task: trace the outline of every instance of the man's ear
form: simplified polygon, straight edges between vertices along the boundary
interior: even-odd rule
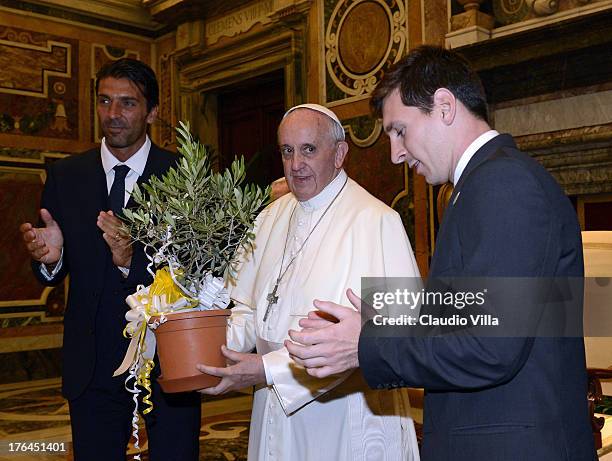
[[[334,165],[336,169],[342,168],[346,156],[348,152],[348,145],[345,141],[341,141],[337,143],[335,156],[334,159]]]
[[[457,102],[456,98],[452,92],[445,88],[439,88],[433,95],[434,110],[437,109],[439,115],[442,119],[442,122],[446,125],[451,125],[453,122],[456,114],[457,106]]]
[[[155,122],[157,118],[158,112],[158,106],[154,106],[148,114],[147,113],[146,122],[147,124],[151,124]]]

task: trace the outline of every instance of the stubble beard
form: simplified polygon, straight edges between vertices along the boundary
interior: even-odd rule
[[[120,134],[114,135],[107,130],[103,130],[106,142],[109,147],[120,149],[126,148],[132,146],[140,137],[142,133],[131,130],[127,127],[123,127],[124,129]]]

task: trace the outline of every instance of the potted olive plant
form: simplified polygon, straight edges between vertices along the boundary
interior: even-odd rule
[[[114,375],[130,371],[125,386],[133,379],[133,391],[139,386],[146,390],[145,403],[149,405],[150,389],[149,374],[153,366],[154,353],[158,353],[161,368],[160,385],[165,392],[179,392],[207,387],[218,383],[218,378],[200,373],[196,368],[197,362],[225,366],[220,347],[225,341],[229,296],[225,286],[236,275],[238,255],[251,249],[255,216],[268,199],[269,189],[264,190],[254,185],[243,185],[245,174],[244,159],[237,159],[222,173],[212,172],[207,148],[191,136],[188,125],[181,123],[177,130],[178,151],[181,156],[176,165],[160,178],[154,177],[140,188],[135,186],[132,196],[138,207],[124,210],[126,227],[134,241],[142,244],[149,261],[148,269],[155,279],[149,287],[142,286],[126,300],[131,309],[126,315],[128,322],[124,334],[132,338],[125,359]]]

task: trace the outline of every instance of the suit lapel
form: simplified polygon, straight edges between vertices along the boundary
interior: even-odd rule
[[[449,202],[449,209],[452,208],[459,199],[462,187],[466,180],[474,169],[494,155],[500,149],[504,147],[510,147],[516,149],[516,145],[512,137],[506,134],[500,134],[482,146],[469,161],[451,195]]]
[[[106,243],[101,235],[102,231],[98,228],[96,223],[98,215],[102,210],[108,210],[108,192],[104,170],[102,166],[100,151],[99,148],[82,155],[88,156],[83,159],[87,162],[82,180],[82,186],[80,192],[85,199],[86,208],[84,209],[85,217],[89,225],[83,227],[91,230],[91,234],[87,237],[91,243],[93,252],[92,261],[100,261],[99,264],[92,265],[91,281],[92,285],[92,291],[96,291],[101,292],[104,285],[104,277],[108,260],[108,249]],[[94,321],[98,305],[90,311],[92,316],[92,321]],[[97,268],[97,272],[92,271],[94,267]]]
[[[472,172],[480,165],[495,155],[501,149],[505,147],[516,148],[516,144],[511,136],[506,134],[500,134],[482,146],[469,161],[452,193],[442,219],[436,239],[436,249],[432,258],[430,269],[430,274],[436,274],[438,271],[438,262],[448,256],[440,253],[439,249],[445,247],[453,237],[447,234],[452,231],[452,227],[449,227],[453,219],[453,214],[455,211],[455,205],[460,202],[461,189]]]
[[[462,174],[457,185],[456,186],[455,191],[459,191],[466,180],[474,169],[494,155],[501,148],[507,147],[517,149],[516,145],[512,137],[506,134],[501,134],[495,137],[481,147],[470,160]]]
[[[93,160],[94,165],[93,170],[93,174],[91,179],[94,183],[96,187],[89,187],[88,190],[91,191],[91,197],[92,203],[95,203],[97,209],[102,210],[108,210],[108,190],[106,180],[106,176],[102,165],[100,152],[98,150]]]

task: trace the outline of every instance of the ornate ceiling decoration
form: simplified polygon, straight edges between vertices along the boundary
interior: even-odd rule
[[[20,4],[27,9],[27,4],[40,5],[44,7],[50,7],[50,13],[63,10],[74,14],[102,19],[106,22],[108,21],[135,26],[142,29],[149,30],[156,30],[161,28],[162,24],[154,20],[147,8],[143,7],[143,0],[27,0],[23,1],[19,0],[14,2],[14,7],[19,8]]]
[[[165,24],[172,25],[177,25],[188,20],[193,20],[210,18],[218,16],[252,2],[252,0],[208,0],[204,1],[200,0],[138,0],[154,19]]]

